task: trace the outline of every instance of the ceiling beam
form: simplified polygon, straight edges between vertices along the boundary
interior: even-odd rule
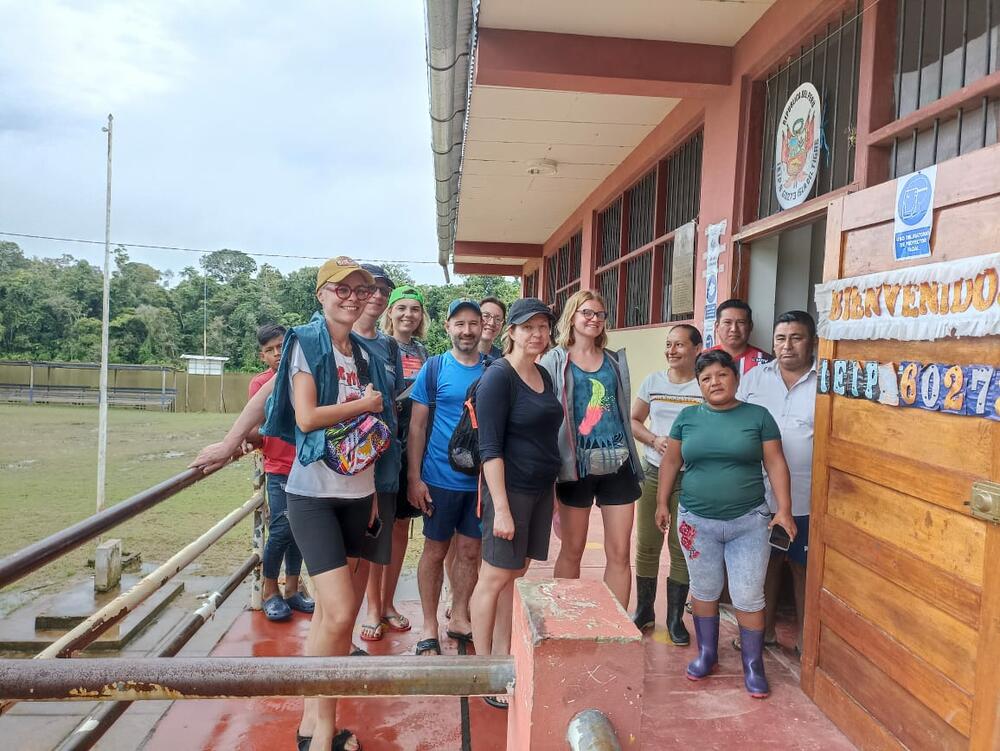
[[[522,259],[541,258],[543,254],[543,246],[539,244],[467,241],[455,241],[454,254],[455,258],[469,256],[487,258],[507,258]]]
[[[522,265],[508,265],[484,263],[475,263],[456,261],[453,265],[455,274],[472,275],[489,275],[512,276],[520,277],[524,271]]]
[[[730,47],[679,42],[601,37],[544,32],[480,28],[476,60],[476,83],[481,85],[605,94],[618,94],[675,98],[712,96],[731,83],[733,51]]]

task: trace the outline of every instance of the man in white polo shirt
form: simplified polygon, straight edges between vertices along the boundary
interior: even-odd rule
[[[769,563],[765,588],[765,643],[776,644],[775,617],[783,564],[786,559],[792,571],[798,626],[796,650],[801,651],[809,525],[816,384],[817,378],[815,364],[816,325],[811,315],[803,311],[790,311],[780,315],[776,321],[773,340],[775,359],[751,370],[742,377],[737,394],[737,399],[767,408],[780,428],[783,450],[791,478],[792,512],[799,532],[786,554],[775,549]],[[773,514],[776,508],[770,485],[766,483],[767,499]]]

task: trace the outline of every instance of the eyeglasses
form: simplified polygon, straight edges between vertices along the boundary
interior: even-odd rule
[[[503,315],[497,315],[486,313],[482,313],[482,318],[484,322],[491,322],[499,325],[503,324],[505,319]]]
[[[579,309],[577,312],[581,314],[588,321],[595,318],[600,321],[606,321],[608,317],[607,311],[598,311],[590,309]]]
[[[366,301],[373,295],[376,289],[373,285],[360,285],[353,287],[341,284],[329,285],[324,286],[333,291],[336,296],[341,300],[348,300],[353,294],[358,301]]]

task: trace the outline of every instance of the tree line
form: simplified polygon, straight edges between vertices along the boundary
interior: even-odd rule
[[[285,274],[267,263],[259,264],[250,256],[238,250],[224,249],[202,255],[198,268],[189,265],[176,275],[130,259],[126,247],[115,248],[110,290],[110,362],[182,366],[181,354],[200,354],[207,335],[207,354],[229,357],[228,370],[257,371],[260,367],[255,331],[259,325],[272,322],[293,326],[306,322],[318,308],[314,293],[317,266],[299,268]],[[99,267],[66,253],[58,258],[27,257],[15,242],[0,242],[0,359],[96,362],[100,360],[103,273]],[[455,285],[420,285],[431,321],[425,343],[432,353],[442,352],[450,346],[442,326],[448,303],[457,296],[478,299],[491,294],[510,302],[520,295],[519,283],[499,276],[460,277]],[[397,284],[414,283],[405,264],[383,264]]]

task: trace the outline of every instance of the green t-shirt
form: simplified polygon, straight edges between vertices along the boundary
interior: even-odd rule
[[[731,410],[715,410],[707,404],[689,406],[682,410],[671,428],[670,437],[681,442],[681,453],[686,467],[679,504],[690,512],[710,519],[731,520],[748,513],[765,501],[765,492],[762,470],[763,442],[780,439],[780,430],[767,408],[747,403],[741,403]]]

